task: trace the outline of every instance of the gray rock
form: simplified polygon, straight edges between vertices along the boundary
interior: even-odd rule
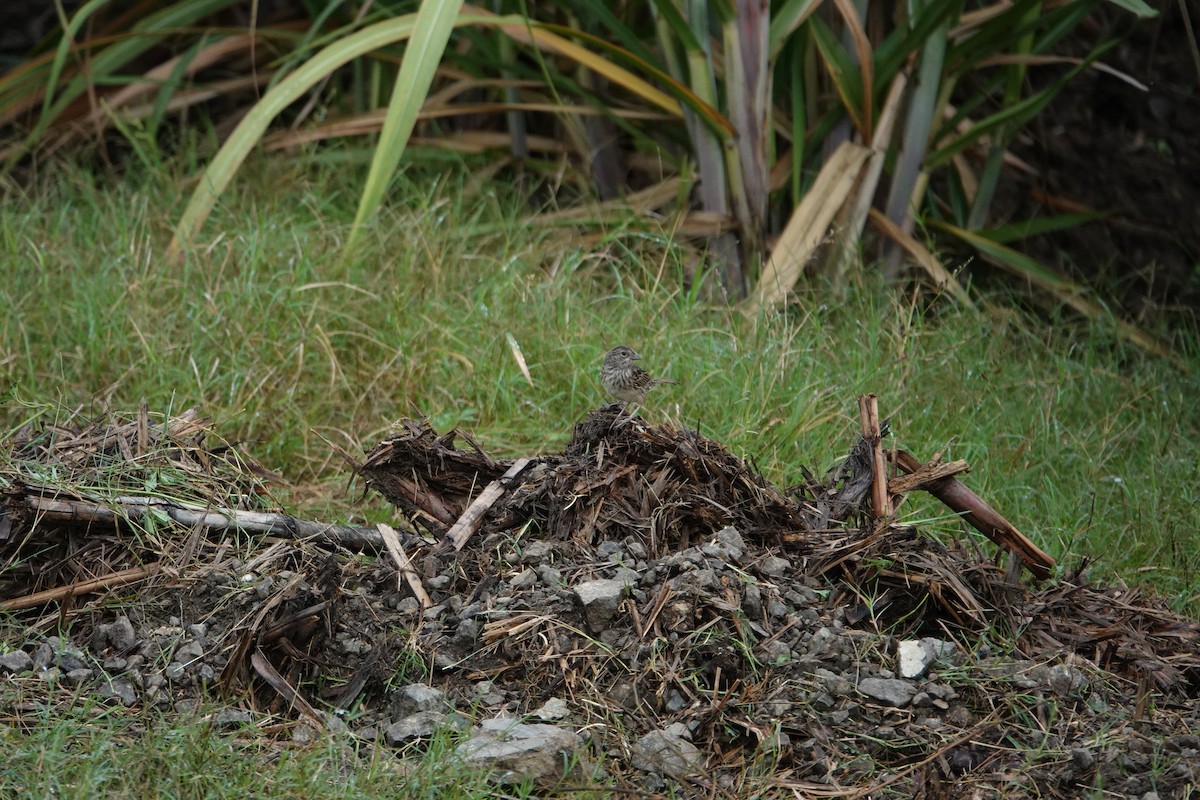
[[[228,729],[237,728],[251,724],[252,718],[250,712],[241,709],[229,708],[225,708],[216,712],[213,718],[213,721],[216,727],[222,729]]]
[[[186,631],[193,638],[202,642],[207,638],[208,627],[206,623],[198,623],[187,626]]]
[[[760,561],[759,570],[762,574],[772,577],[781,577],[787,573],[791,567],[791,562],[787,559],[776,556],[770,556]]]
[[[1088,688],[1088,682],[1086,677],[1081,671],[1064,664],[1054,665],[1049,669],[1046,681],[1051,691],[1061,696],[1080,694]]]
[[[553,548],[552,544],[543,540],[535,540],[527,544],[524,548],[522,555],[522,561],[531,564],[538,564],[544,561],[553,552]]]
[[[108,628],[107,635],[108,644],[115,650],[121,652],[132,649],[138,641],[132,624],[126,616],[118,616]]]
[[[502,783],[514,783],[529,779],[538,779],[563,776],[563,767],[582,744],[581,738],[571,730],[548,724],[522,724],[512,718],[501,717],[484,721],[471,738],[457,747],[454,751],[466,764],[486,770]]]
[[[548,700],[539,708],[533,712],[533,716],[544,721],[553,721],[565,718],[569,713],[569,709],[566,701],[561,698],[553,697]]]
[[[744,540],[739,531],[734,526],[727,526],[716,533],[715,539],[717,543],[728,548],[732,551],[745,551],[746,547]],[[741,552],[735,557],[740,558]]]
[[[132,706],[136,701],[137,697],[135,688],[130,681],[123,679],[102,682],[97,691],[98,695],[105,698],[110,698],[118,700],[125,706]]]
[[[755,620],[761,617],[762,611],[762,594],[760,589],[757,585],[751,584],[744,589],[742,600],[742,608],[745,613],[751,620]]]
[[[475,619],[463,619],[458,625],[452,638],[452,644],[456,647],[463,650],[468,650],[473,648],[479,637],[482,632],[482,623]]]
[[[858,683],[858,690],[865,695],[879,701],[898,708],[906,706],[910,703],[917,692],[916,687],[908,681],[901,679],[889,678],[865,678]]]
[[[529,589],[535,586],[538,581],[538,574],[532,569],[527,568],[512,576],[509,581],[509,584],[512,589]]]
[[[181,681],[186,673],[186,667],[178,661],[172,661],[167,667],[164,673],[169,680],[173,682]]]
[[[1086,748],[1075,748],[1070,751],[1070,762],[1072,767],[1081,772],[1085,772],[1091,770],[1095,765],[1095,759],[1092,753]]]
[[[445,724],[448,717],[444,712],[427,710],[418,712],[402,719],[388,726],[384,732],[384,741],[389,746],[396,746],[408,740],[430,736]]]
[[[934,661],[934,655],[923,646],[921,640],[904,640],[898,644],[898,671],[905,678],[917,678],[924,674],[929,665]]]
[[[584,582],[575,587],[574,592],[583,606],[586,620],[589,627],[593,632],[604,630],[614,618],[628,588],[628,582],[620,579],[601,579]]]
[[[43,671],[51,667],[54,662],[54,650],[49,640],[41,643],[32,656],[33,665],[38,671]],[[51,639],[56,639],[56,637],[51,637]]]
[[[548,565],[543,564],[537,567],[536,571],[539,578],[544,585],[551,587],[561,586],[562,582],[562,578],[561,571]]]
[[[703,759],[701,751],[684,737],[687,728],[680,723],[675,723],[667,728],[651,731],[639,739],[633,746],[632,755],[633,766],[648,772],[655,772],[677,777],[693,773],[697,771]]]
[[[8,673],[19,674],[33,669],[34,665],[34,659],[27,653],[21,650],[17,650],[0,655],[0,669]]]
[[[300,746],[306,746],[312,744],[316,737],[316,732],[313,727],[307,724],[299,724],[291,729],[291,737],[293,744]]]
[[[203,657],[204,653],[203,647],[197,642],[191,641],[177,648],[174,655],[175,660],[186,665]]]
[[[446,692],[421,683],[415,683],[404,686],[393,695],[393,713],[398,717],[407,717],[419,712],[434,711],[444,712],[448,706]]]
[[[63,681],[67,686],[77,687],[86,683],[94,677],[94,670],[87,668],[78,668],[67,672],[63,676]]]

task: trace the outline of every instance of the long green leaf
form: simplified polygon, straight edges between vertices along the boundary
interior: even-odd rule
[[[173,254],[194,237],[209,215],[220,193],[227,187],[237,170],[277,115],[332,71],[354,59],[387,45],[408,39],[415,25],[415,15],[411,14],[377,23],[323,49],[267,93],[245,116],[209,164],[178,223],[169,250]]]
[[[1003,244],[1073,227],[1103,218],[1108,215],[1100,212],[1065,214],[1031,219],[1014,222],[988,229],[973,231],[977,234],[999,244]]]
[[[431,86],[464,0],[423,0],[416,16],[382,129],[378,148],[370,167],[347,247],[352,252],[367,218],[375,214],[392,179],[416,122],[417,116]]]

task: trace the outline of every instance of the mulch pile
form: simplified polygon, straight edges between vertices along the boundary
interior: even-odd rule
[[[870,440],[858,440],[838,471],[784,490],[696,430],[652,425],[613,406],[590,413],[561,454],[497,461],[464,432],[437,433],[425,421],[407,421],[352,467],[365,483],[403,511],[412,529],[352,529],[297,520],[270,509],[269,474],[191,413],[170,420],[147,414],[88,426],[40,425],[14,435],[0,454],[0,608],[22,614],[1,645],[0,670],[19,676],[51,670],[116,702],[169,708],[217,697],[328,730],[341,709],[356,709],[351,733],[382,748],[423,736],[395,688],[422,680],[445,693],[446,703],[461,713],[542,717],[584,734],[581,762],[615,790],[656,791],[672,785],[705,796],[898,794],[943,797],[997,794],[1069,798],[1098,785],[1127,795],[1170,794],[1200,781],[1200,626],[1135,588],[1091,584],[1080,569],[1042,583],[1022,575],[1020,557],[984,554],[977,537],[946,545],[876,515]],[[901,643],[920,641],[931,656],[916,672],[900,664]],[[118,613],[104,604],[119,590],[125,607]],[[940,475],[925,482],[931,492],[954,480]]]

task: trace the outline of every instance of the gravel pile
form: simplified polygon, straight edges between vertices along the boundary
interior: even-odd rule
[[[371,452],[359,471],[417,521],[376,559],[311,541],[263,538],[250,555],[221,538],[194,545],[188,565],[141,581],[134,600],[74,610],[66,636],[10,627],[0,645],[0,677],[20,690],[0,693],[7,714],[23,714],[63,696],[59,688],[121,706],[188,710],[217,699],[226,705],[213,721],[234,728],[272,713],[296,719],[289,733],[298,746],[345,729],[364,745],[402,753],[442,731],[455,735],[454,755],[509,782],[533,776],[544,787],[596,777],[617,788],[711,796],[885,793],[931,797],[1075,797],[1097,786],[1125,797],[1180,796],[1200,781],[1200,627],[1128,588],[1091,586],[1082,575],[1066,575],[1051,586],[1024,586],[974,549],[940,546],[911,529],[871,526],[850,512],[836,530],[806,528],[820,483],[779,491],[709,440],[603,410],[583,422],[565,453],[512,467],[414,422]],[[493,480],[500,491],[455,547],[448,536]]]

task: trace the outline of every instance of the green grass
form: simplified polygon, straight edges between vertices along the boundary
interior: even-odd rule
[[[752,320],[686,292],[681,275],[690,252],[661,233],[632,226],[607,230],[599,243],[582,248],[568,231],[523,223],[527,211],[514,197],[469,191],[469,174],[418,175],[397,181],[390,206],[357,261],[345,264],[338,255],[353,215],[355,176],[332,168],[307,176],[281,160],[265,162],[218,213],[210,238],[178,264],[161,255],[185,192],[163,174],[109,183],[76,168],[58,167],[35,190],[6,196],[0,218],[0,250],[8,275],[0,293],[0,389],[14,393],[2,414],[11,428],[33,412],[22,404],[132,410],[144,397],[156,411],[201,406],[227,437],[248,441],[251,452],[301,487],[297,512],[341,516],[349,513],[342,468],[317,433],[351,449],[372,444],[398,418],[423,412],[441,429],[460,424],[499,456],[560,448],[578,419],[603,400],[595,374],[603,351],[620,342],[635,344],[651,371],[678,378],[683,386],[660,388],[647,414],[696,425],[785,484],[799,479],[800,464],[821,471],[843,452],[857,431],[856,394],[874,391],[901,444],[923,458],[953,441],[948,454],[971,461],[970,485],[1056,557],[1095,556],[1100,573],[1152,580],[1182,608],[1200,608],[1200,552],[1190,545],[1200,527],[1195,488],[1200,477],[1200,419],[1193,407],[1198,380],[1118,342],[1110,333],[1003,311],[967,312],[938,300],[927,306],[858,286],[847,299],[831,299],[817,286],[789,312]],[[527,384],[508,343],[509,334],[520,345],[534,381]],[[941,515],[939,508],[920,501],[916,517]],[[1194,338],[1180,346],[1194,360]]]
[[[214,725],[206,708],[192,716],[176,714],[165,716],[147,709],[138,713],[84,704],[56,706],[40,720],[25,719],[26,730],[7,724],[0,732],[0,743],[5,753],[5,767],[0,772],[0,793],[9,798],[60,798],[64,800],[89,800],[96,797],[197,799],[221,797],[272,800],[326,798],[376,798],[397,797],[430,800],[447,797],[450,785],[456,800],[497,797],[495,790],[481,773],[454,764],[450,751],[456,743],[453,736],[437,734],[420,758],[406,761],[403,770],[388,748],[375,749],[346,734],[316,734],[309,745],[293,745],[289,735],[294,723],[283,722],[270,736],[250,725],[229,727]],[[507,797],[529,797],[529,787],[511,787]]]
[[[923,459],[942,449],[973,464],[967,483],[1066,566],[1091,556],[1097,577],[1150,583],[1188,614],[1200,611],[1200,503],[1200,417],[1195,410],[1198,378],[1119,342],[1109,331],[1002,310],[964,311],[945,301],[888,296],[864,285],[840,299],[815,286],[788,312],[750,320],[683,287],[684,266],[695,254],[662,232],[631,225],[607,229],[587,247],[570,230],[524,222],[531,210],[511,195],[475,191],[469,173],[412,174],[397,181],[388,207],[351,264],[339,259],[353,217],[357,176],[334,166],[310,175],[278,159],[257,164],[205,229],[209,237],[177,264],[162,255],[186,195],[186,183],[161,174],[110,181],[74,167],[55,166],[33,190],[5,195],[0,213],[0,388],[0,424],[10,431],[33,415],[134,409],[143,398],[158,412],[200,406],[226,438],[242,440],[260,461],[293,481],[292,511],[318,519],[387,518],[382,505],[354,509],[343,466],[319,436],[352,450],[370,446],[401,416],[427,413],[439,429],[462,425],[498,457],[561,448],[578,419],[603,401],[596,374],[604,350],[621,342],[635,345],[653,373],[676,378],[682,386],[658,388],[645,415],[693,425],[755,463],[780,485],[799,481],[801,464],[820,473],[844,453],[857,434],[856,394],[875,391],[901,445]],[[203,722],[166,725],[101,713],[71,717],[21,733],[7,727],[0,796],[147,796],[136,787],[163,766],[162,796],[382,797],[396,794],[395,772],[369,757],[341,785],[330,782],[345,754],[333,744],[292,751],[256,734],[214,737]],[[917,497],[903,511],[937,536],[968,535],[936,503]],[[533,385],[525,381],[508,343],[511,335],[527,359]],[[1179,352],[1195,363],[1196,339],[1185,337]],[[211,786],[177,784],[208,774],[220,775]],[[216,766],[188,768],[199,752]]]

